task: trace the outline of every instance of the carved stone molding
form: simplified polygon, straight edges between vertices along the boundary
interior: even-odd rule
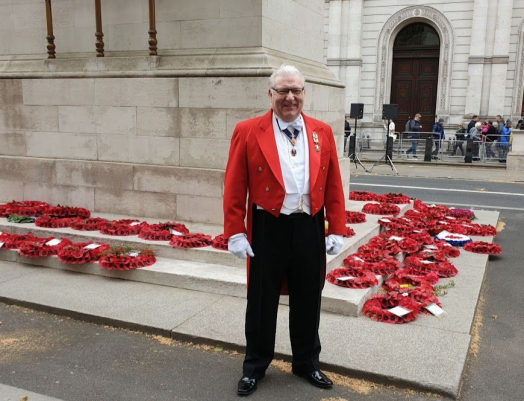
[[[373,119],[377,122],[382,121],[382,104],[390,102],[385,100],[391,85],[391,75],[393,48],[394,39],[400,30],[411,23],[418,22],[428,23],[436,29],[440,38],[440,61],[438,79],[438,87],[436,113],[439,117],[447,119],[450,113],[451,83],[453,51],[454,47],[454,38],[452,26],[448,19],[439,11],[432,7],[426,6],[410,6],[399,11],[389,18],[384,25],[379,35],[377,47],[377,66],[374,113]]]
[[[509,57],[507,56],[500,56],[486,57],[472,56],[468,58],[468,63],[471,64],[508,64],[509,62]]]
[[[363,61],[361,60],[363,59],[344,59],[330,58],[332,59],[327,59],[327,65],[330,66],[362,66]]]
[[[524,59],[523,61],[524,53],[524,18],[520,24],[519,29],[516,61],[515,72],[515,77],[513,91],[512,101],[513,103],[511,108],[512,112],[512,119],[521,116],[523,98],[524,84]]]

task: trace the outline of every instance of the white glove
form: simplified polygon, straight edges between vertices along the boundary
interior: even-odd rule
[[[228,239],[228,250],[237,257],[244,260],[247,259],[247,256],[253,257],[255,256],[245,234],[241,233],[240,234],[236,234],[232,236]]]
[[[339,253],[342,247],[343,243],[343,236],[339,235],[331,234],[327,236],[326,243],[326,253],[330,255],[335,255]]]

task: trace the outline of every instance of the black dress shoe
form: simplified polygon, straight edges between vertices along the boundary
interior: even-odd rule
[[[319,370],[315,370],[309,373],[297,373],[293,372],[294,374],[307,379],[309,383],[317,387],[327,389],[333,387],[333,383],[324,373]]]
[[[250,378],[246,376],[245,376],[240,379],[238,383],[237,394],[241,396],[246,396],[256,391],[257,387],[258,380],[253,378]]]

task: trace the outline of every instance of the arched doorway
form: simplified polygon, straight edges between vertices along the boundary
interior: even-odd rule
[[[417,22],[407,26],[399,32],[394,43],[393,54],[391,90],[391,103],[398,104],[398,111],[397,122],[399,130],[403,130],[405,123],[417,113],[421,114],[422,131],[429,132],[435,122],[438,82],[440,46],[440,37],[434,28],[427,24]]]

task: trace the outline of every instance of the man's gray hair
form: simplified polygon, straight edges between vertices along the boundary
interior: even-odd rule
[[[269,84],[270,88],[274,88],[275,81],[278,76],[293,76],[297,75],[301,78],[303,87],[305,83],[305,79],[302,73],[295,67],[291,65],[282,64],[278,69],[273,72],[269,79]]]

